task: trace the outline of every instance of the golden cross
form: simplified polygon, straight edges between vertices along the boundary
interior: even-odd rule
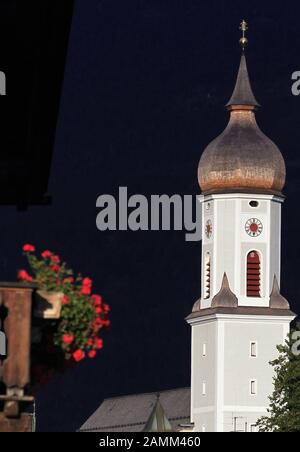
[[[248,29],[248,25],[246,21],[244,19],[241,23],[239,28],[242,32],[242,36],[239,42],[240,42],[241,45],[243,49],[244,50],[248,43],[248,39],[246,38],[245,34]]]

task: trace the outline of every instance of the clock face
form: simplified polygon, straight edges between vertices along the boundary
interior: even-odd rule
[[[209,220],[206,222],[205,231],[206,236],[208,239],[211,238],[213,230],[212,222],[213,221]]]
[[[255,218],[251,218],[246,222],[245,229],[248,235],[252,237],[257,237],[262,233],[263,229],[263,225],[261,221],[259,219]]]

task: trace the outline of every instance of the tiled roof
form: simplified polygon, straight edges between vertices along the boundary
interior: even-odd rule
[[[140,394],[117,397],[104,400],[103,402],[93,415],[83,424],[79,431],[84,432],[139,432],[143,431],[150,417],[157,402],[158,397],[158,393],[146,393]],[[183,388],[159,392],[159,400],[164,412],[174,431],[178,430],[179,424],[185,424],[190,422],[190,388]]]

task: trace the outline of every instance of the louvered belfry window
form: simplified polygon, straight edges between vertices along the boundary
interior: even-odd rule
[[[205,258],[205,281],[204,279],[205,287],[205,294],[204,298],[207,299],[211,298],[210,297],[211,289],[211,265],[210,254],[208,253],[206,253]]]
[[[259,254],[255,251],[251,251],[247,257],[247,297],[261,297],[261,267],[260,258]]]

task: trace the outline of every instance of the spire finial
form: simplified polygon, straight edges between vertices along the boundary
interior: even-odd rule
[[[239,29],[242,31],[242,36],[239,41],[242,48],[244,50],[248,43],[248,39],[246,37],[246,32],[248,29],[248,25],[246,21],[244,20],[241,21]]]

